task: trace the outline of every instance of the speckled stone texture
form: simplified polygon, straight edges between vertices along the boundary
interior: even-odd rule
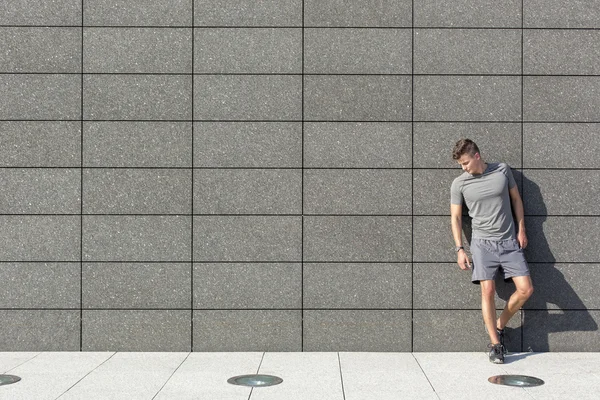
[[[388,351],[394,351],[398,352],[409,351],[411,344],[411,310],[305,310],[304,315],[304,343],[305,351],[315,351],[320,352],[337,350],[342,351],[369,351],[373,352]]]
[[[341,170],[305,169],[304,174],[304,213],[309,214],[394,214],[408,215],[411,211],[410,193],[411,187],[411,170]]]
[[[200,167],[219,167],[290,168],[302,168],[302,122],[199,122],[194,124],[194,165]]]
[[[403,308],[410,308],[412,291],[411,282],[411,263],[309,263],[304,266],[304,288],[303,293],[304,307],[309,308],[327,309],[350,308],[354,309],[361,308],[386,308],[390,309]]]
[[[47,310],[33,309],[31,310],[0,310],[0,317],[3,322],[0,328],[0,351],[80,351],[80,310]]]
[[[200,309],[230,309],[291,308],[298,309],[302,307],[302,263],[195,263],[194,268],[194,307]]]
[[[376,123],[364,122],[354,123],[350,122],[314,123],[304,123],[304,168],[411,168],[412,148],[412,135],[410,123]]]
[[[11,27],[0,27],[0,43],[2,43],[3,56],[0,60],[0,72],[12,72],[77,73],[81,71],[81,28],[73,28]]]
[[[140,122],[129,121],[125,122],[83,122],[83,159],[85,167],[127,167],[131,168],[162,167],[192,167],[192,128],[189,123],[177,122]]]
[[[195,192],[194,213],[207,214],[302,214],[302,169],[207,169],[194,172],[194,188]]]
[[[598,301],[594,295],[600,271],[600,207],[597,200],[600,163],[600,4],[589,0],[172,0],[9,0],[0,2],[0,322],[0,350],[171,351],[483,351],[488,341],[481,318],[479,289],[457,265],[449,215],[450,184],[462,172],[451,153],[458,138],[475,139],[485,162],[505,162],[511,167],[523,199],[529,245],[526,252],[536,290],[511,324],[509,350],[596,350]],[[497,279],[496,307],[501,308],[515,287]],[[463,207],[463,243],[468,254],[471,222]]]
[[[87,351],[152,351],[187,352],[191,350],[191,322],[189,310],[84,310],[82,320],[82,350]]]
[[[302,315],[300,310],[196,310],[194,314],[193,322],[194,326],[194,351],[208,352],[221,351],[258,351],[285,352],[302,350]]]

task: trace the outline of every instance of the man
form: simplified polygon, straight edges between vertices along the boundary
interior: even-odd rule
[[[518,189],[509,166],[503,163],[486,163],[482,159],[477,145],[471,139],[461,139],[456,144],[453,151],[453,159],[457,160],[465,172],[454,180],[451,187],[451,222],[458,265],[463,270],[471,270],[471,264],[462,244],[462,204],[465,203],[472,218],[472,237],[470,245],[472,256],[472,282],[481,286],[483,319],[490,338],[489,360],[494,363],[503,363],[506,350],[504,343],[504,328],[512,316],[518,311],[533,292],[533,288],[523,250],[527,245],[527,238],[525,229],[523,205]],[[517,290],[512,294],[500,316],[496,319],[495,302],[495,276],[500,269],[505,280],[512,278]],[[513,211],[517,222],[516,231],[513,217]]]

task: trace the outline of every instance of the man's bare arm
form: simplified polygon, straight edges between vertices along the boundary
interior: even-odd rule
[[[462,205],[451,204],[451,224],[454,241],[456,246],[462,246]],[[468,257],[464,249],[458,252],[457,257],[457,263],[461,269],[466,270],[470,268],[470,263]]]
[[[525,248],[528,242],[526,234],[525,226],[524,213],[524,208],[522,200],[516,185],[511,189],[509,189],[509,193],[511,200],[512,209],[514,213],[517,223],[518,228],[517,239],[521,248]]]

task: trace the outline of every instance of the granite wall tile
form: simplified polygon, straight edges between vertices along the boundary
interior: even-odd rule
[[[192,73],[192,29],[146,28],[117,28],[113,29],[99,28],[84,28],[84,73]]]
[[[600,217],[584,216],[580,217],[556,216],[530,216],[525,218],[527,232],[529,244],[525,251],[528,262],[566,262],[570,263],[585,262],[597,262],[600,258],[600,248],[596,245],[600,239]]]
[[[0,243],[4,244],[0,248],[0,260],[7,261],[76,261],[80,259],[80,236],[81,224],[79,216],[36,216],[28,215],[18,216],[14,215],[10,216],[0,216],[0,224],[3,228],[0,232]]]
[[[192,3],[188,0],[172,0],[168,2],[158,2],[154,0],[97,0],[89,2],[84,2],[84,24],[94,26],[191,26],[192,22]]]
[[[566,310],[525,310],[523,333],[523,348],[536,352],[550,351],[555,352],[600,352],[598,324],[600,320],[600,311]]]
[[[523,3],[524,11],[523,23],[525,28],[600,28],[600,4],[592,1],[571,1],[549,0],[530,0]]]
[[[305,25],[309,27],[317,26],[318,27],[344,27],[348,26],[365,27],[411,27],[412,15],[412,1],[404,0],[331,0],[326,2],[318,0],[306,0],[304,6],[304,11]]]
[[[2,190],[0,194],[0,213],[13,214],[56,214],[79,213],[81,209],[80,197],[81,187],[81,170],[77,169],[8,169],[2,168],[0,172],[0,186]]]
[[[194,213],[205,214],[302,214],[302,172],[299,168],[294,170],[262,169],[205,169],[194,172]]]
[[[283,2],[278,0],[263,0],[259,2],[251,0],[195,0],[194,5],[194,22],[196,26],[291,26],[302,27],[303,4],[302,0],[292,0]]]
[[[521,120],[521,77],[515,76],[414,76],[414,119],[418,121],[500,121],[505,122]]]
[[[304,213],[309,214],[401,214],[406,215],[411,213],[411,178],[412,172],[408,170],[356,169],[351,170],[329,169],[305,169],[303,182],[304,194],[303,199]]]
[[[0,328],[0,351],[6,352],[25,351],[80,351],[80,310],[0,310],[0,318],[3,322]]]
[[[194,33],[195,37],[194,48],[194,73],[302,73],[302,28],[196,28]]]
[[[489,338],[481,314],[481,310],[414,310],[413,315],[413,351],[418,352],[475,352],[486,351]],[[505,332],[505,344],[509,352],[522,352],[521,339],[521,313],[520,311],[510,320]],[[460,329],[456,329],[456,324],[460,320]]]
[[[253,351],[285,352],[292,351],[297,352],[302,350],[302,316],[300,310],[205,310],[201,311],[194,311],[194,343],[193,350],[205,352],[232,351],[244,352]]]
[[[529,265],[535,290],[533,295],[523,308],[530,309],[546,309],[575,310],[596,309],[600,308],[600,300],[597,295],[597,289],[596,278],[600,272],[600,264],[580,264],[537,263]]]
[[[178,216],[83,216],[83,260],[90,261],[189,261],[191,256],[191,222],[190,217]]]
[[[103,169],[85,169],[83,173],[83,212],[87,214],[190,214],[192,209],[192,175],[191,170],[172,169]]]
[[[524,74],[575,75],[600,75],[600,32],[591,30],[536,30],[524,30]]]
[[[454,242],[451,229],[451,221],[449,216],[417,216],[413,217],[413,261],[420,262],[456,262],[456,254],[454,250]],[[468,242],[465,238],[465,233],[469,226],[463,226],[463,243],[468,253],[469,251]],[[463,217],[463,225],[468,219]]]
[[[0,302],[3,308],[80,308],[80,263],[18,263],[0,263],[0,276],[4,276],[0,281]]]
[[[596,122],[600,120],[598,113],[600,106],[600,98],[596,95],[600,90],[600,77],[595,76],[585,77],[555,76],[525,76],[524,81],[523,93],[524,111],[524,121],[551,122],[555,121],[568,122]]]
[[[192,90],[192,76],[160,75],[85,75],[83,84],[84,96],[84,119],[97,120],[188,120],[192,118],[191,98]]]
[[[79,0],[57,0],[50,2],[41,2],[37,0],[12,0],[0,3],[0,25],[45,25],[49,26],[72,25],[81,25],[82,19],[82,2]]]
[[[143,168],[152,167],[157,168],[180,167],[192,167],[192,127],[190,123],[180,122],[135,122],[131,121],[121,122],[114,122],[83,122],[83,161],[85,167],[116,167]]]
[[[521,123],[448,123],[422,122],[414,124],[414,168],[460,168],[456,161],[452,159],[452,150],[456,142],[461,138],[470,138],[476,142],[485,160],[491,162],[504,162],[515,168],[521,168]]]
[[[305,122],[304,127],[304,166],[308,168],[411,168],[412,132],[410,123],[336,122]]]
[[[302,265],[298,263],[196,263],[194,267],[194,308],[205,309],[254,309],[301,308],[302,288]]]
[[[304,219],[304,260],[327,262],[333,261],[396,262],[406,262],[411,260],[411,217],[394,216],[307,216]]]
[[[304,83],[304,116],[305,120],[348,121],[411,121],[411,78],[406,76],[342,76],[338,75],[322,76],[305,76]]]
[[[291,262],[301,260],[302,244],[302,226],[301,217],[297,216],[195,216],[194,221],[194,260],[201,262],[224,261],[268,261]]]
[[[405,263],[305,263],[303,267],[303,296],[305,308],[332,309],[346,308],[355,309],[365,308],[369,309],[378,308],[394,309],[401,308],[412,308],[412,284],[411,264]]]
[[[18,27],[4,28],[0,27],[0,40],[4,54],[0,61],[0,72],[33,73],[37,72],[56,73],[81,73],[81,28],[66,28]]]
[[[472,270],[463,271],[457,265],[455,256],[454,262],[442,263],[413,263],[414,309],[477,310],[481,308],[481,286],[471,283]],[[496,308],[500,311],[504,306],[506,301],[515,290],[514,284],[504,282],[499,273],[496,280]]]
[[[307,28],[304,32],[304,69],[305,73],[342,74],[410,74],[412,67],[412,33],[410,29],[357,29]]]
[[[406,352],[411,351],[411,310],[305,310],[304,315],[304,351],[317,351],[321,352],[332,351],[375,352],[393,351],[398,352]]]
[[[600,133],[600,124],[558,123],[525,123],[524,127],[523,140],[523,163],[525,168],[600,168],[600,141],[596,140]]]
[[[414,33],[415,46],[414,59],[415,74],[521,74],[521,30],[468,29],[416,29]]]
[[[492,0],[423,0],[414,3],[414,24],[418,27],[488,27],[521,28],[521,24],[522,20],[521,15],[522,3],[518,0],[511,0],[499,2]]]
[[[425,169],[415,169],[413,172],[413,189],[414,191],[412,200],[413,212],[416,215],[450,215],[450,187],[454,179],[461,175],[461,171],[453,170]]]
[[[81,122],[43,121],[0,121],[0,131],[2,135],[0,139],[0,167],[79,167],[81,163]]]
[[[199,122],[194,124],[194,165],[198,167],[246,167],[293,168],[302,166],[302,122]]]
[[[15,119],[40,120],[44,119],[65,120],[81,119],[81,77],[77,75],[45,74],[0,74],[0,85],[3,89],[3,95],[0,101],[0,119]]]
[[[576,170],[524,170],[524,189],[523,194],[525,211],[525,215],[600,215],[600,206],[596,200],[600,191],[600,170],[587,170],[584,174]]]
[[[82,351],[124,351],[169,352],[189,352],[191,348],[191,314],[189,310],[84,310],[82,316]]]
[[[82,282],[83,308],[105,308],[162,309],[189,308],[191,295],[191,271],[189,263],[84,263],[82,269]]]
[[[278,75],[199,75],[194,78],[194,120],[298,120],[302,120],[302,76]]]

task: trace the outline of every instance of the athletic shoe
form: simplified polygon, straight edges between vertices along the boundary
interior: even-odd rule
[[[490,347],[489,358],[490,362],[494,363],[495,364],[503,364],[504,362],[504,356],[502,348],[502,346],[500,343],[496,344],[491,344],[491,342],[488,346],[489,349]]]
[[[508,352],[505,345],[505,335],[504,337],[505,332],[504,329],[498,329],[497,327],[497,333],[500,343],[502,347],[503,354],[507,354]]]

